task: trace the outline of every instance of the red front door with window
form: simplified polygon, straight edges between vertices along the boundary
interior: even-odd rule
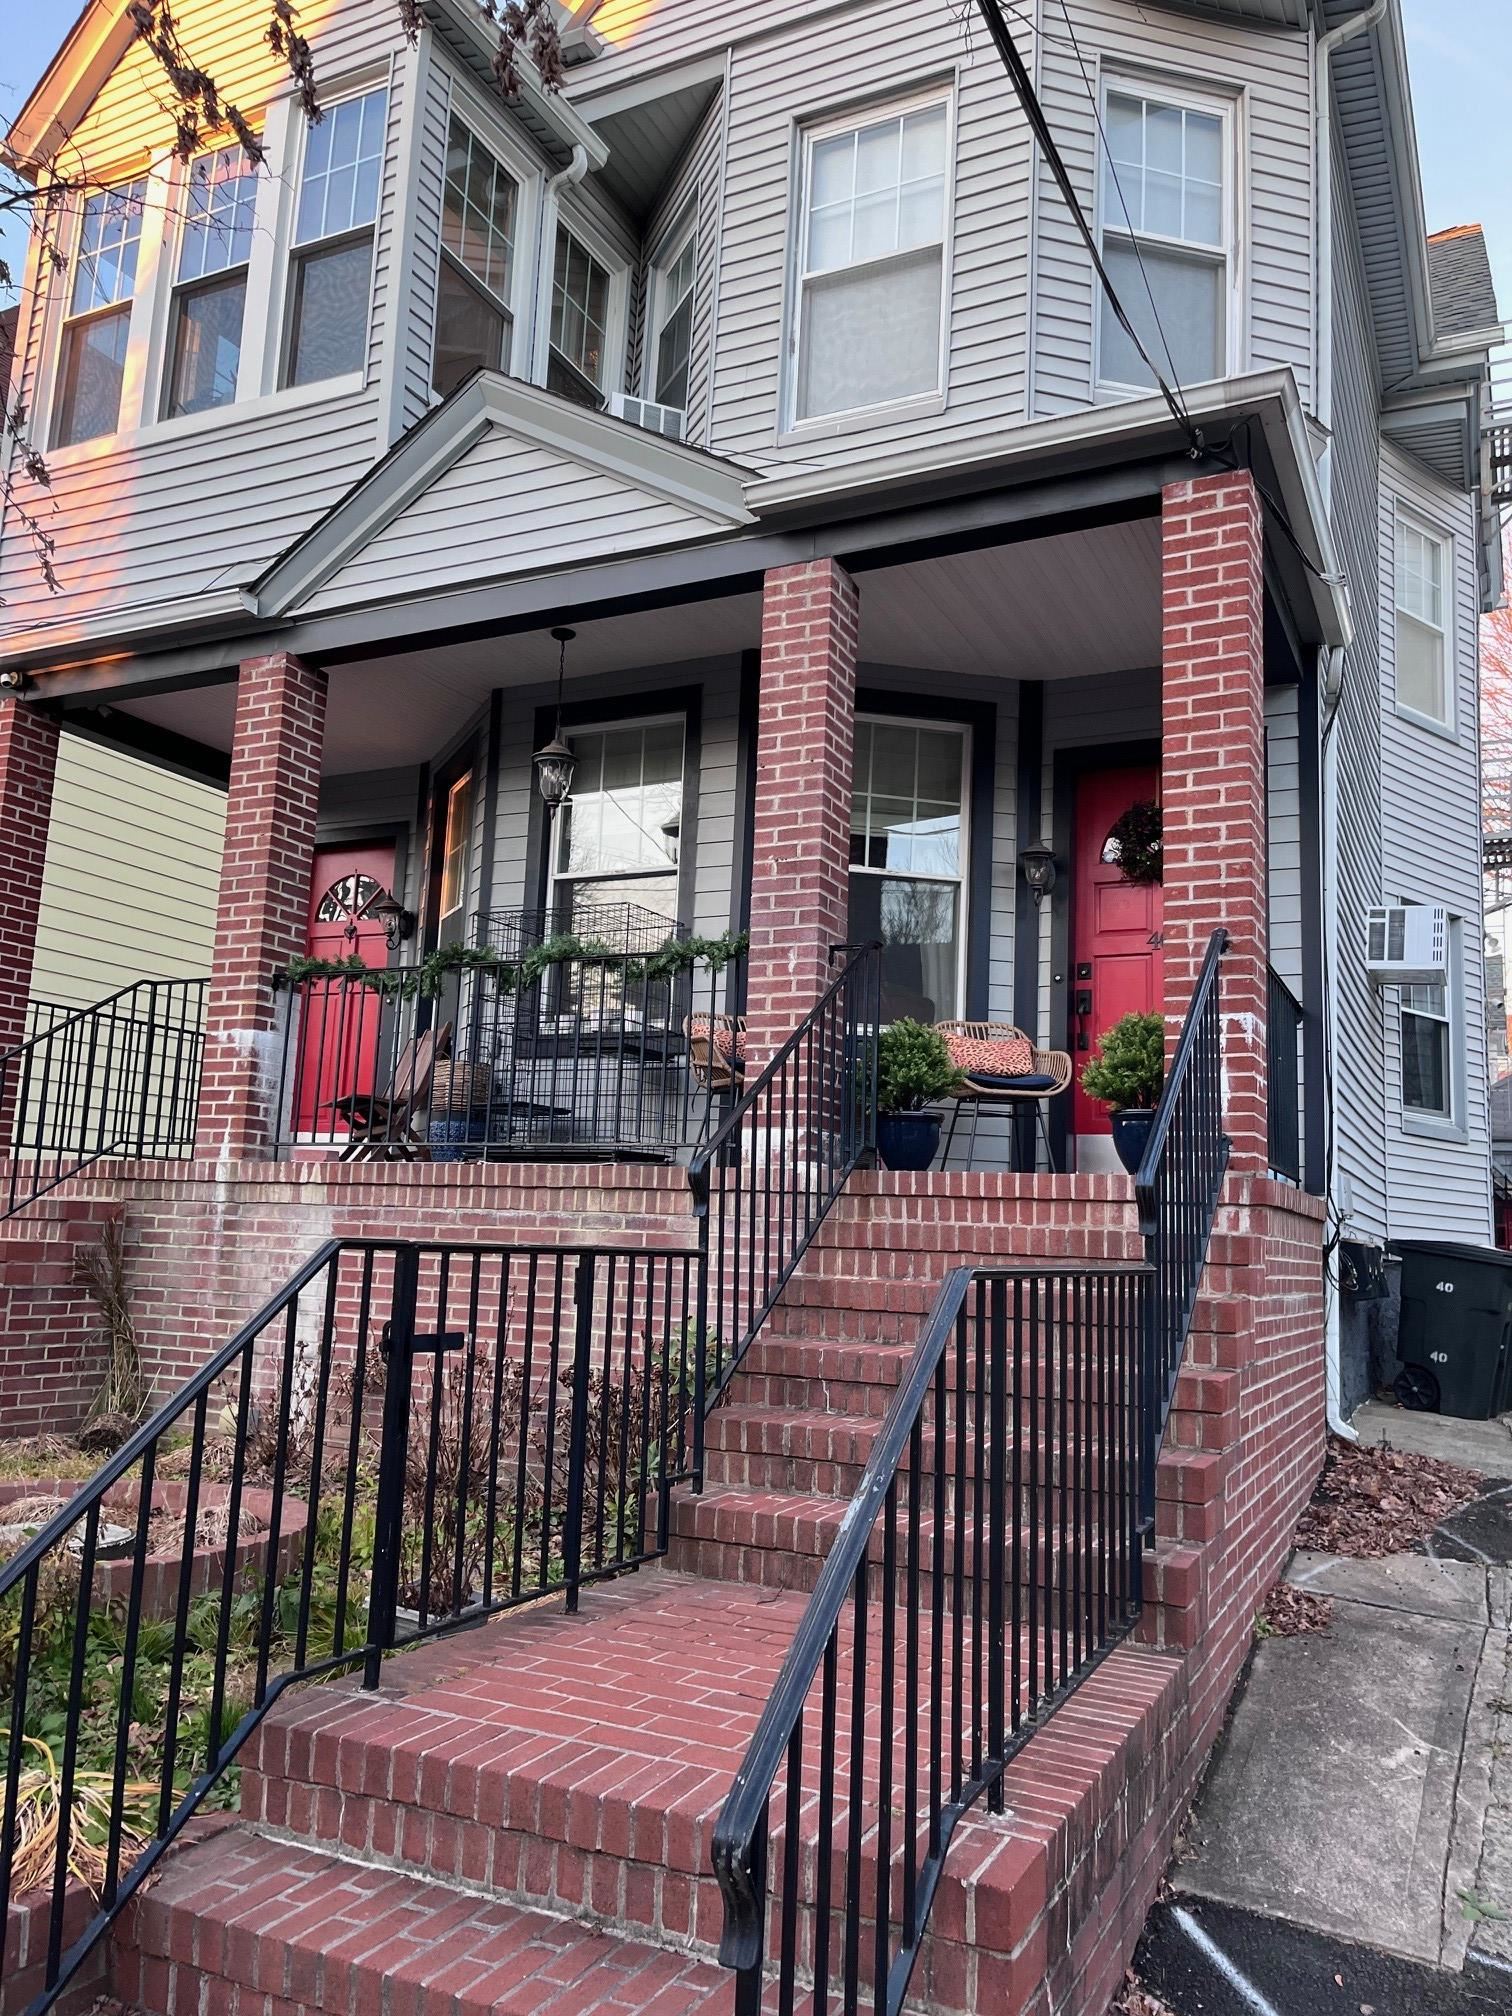
[[[1087,1098],[1080,1088],[1079,1073],[1103,1033],[1127,1013],[1162,1011],[1161,885],[1132,884],[1124,880],[1109,838],[1112,827],[1133,804],[1158,798],[1159,776],[1153,765],[1086,772],[1078,781],[1073,826],[1072,957],[1071,1039],[1075,1072],[1073,1126],[1078,1137],[1111,1133],[1107,1108]]]
[[[305,988],[294,1102],[295,1131],[328,1140],[345,1129],[334,1102],[373,1091],[379,1055],[383,996],[336,981],[316,979]],[[355,956],[371,968],[387,967],[389,951],[382,922],[372,915],[374,904],[391,890],[395,869],[395,847],[391,842],[316,849],[313,866],[307,947],[312,958],[343,962]]]

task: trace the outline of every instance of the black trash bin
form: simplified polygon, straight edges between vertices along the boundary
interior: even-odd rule
[[[1507,1409],[1512,1371],[1512,1253],[1445,1242],[1397,1241],[1396,1250],[1401,1254],[1401,1318],[1397,1354],[1403,1365],[1396,1382],[1397,1396],[1407,1406],[1465,1419],[1490,1419]]]

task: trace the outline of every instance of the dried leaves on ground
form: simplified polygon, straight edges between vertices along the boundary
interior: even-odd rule
[[[1282,1581],[1271,1590],[1257,1622],[1257,1633],[1261,1636],[1297,1637],[1326,1630],[1332,1621],[1334,1604],[1331,1597],[1310,1595]]]
[[[1123,1988],[1112,2004],[1108,2016],[1175,2016],[1169,2005],[1143,1987],[1132,1971],[1127,1977]]]
[[[1377,1558],[1408,1551],[1431,1534],[1441,1522],[1476,1497],[1482,1480],[1479,1474],[1438,1460],[1382,1446],[1351,1445],[1336,1441],[1330,1445],[1323,1475],[1297,1530],[1294,1543],[1301,1549],[1362,1558]]]

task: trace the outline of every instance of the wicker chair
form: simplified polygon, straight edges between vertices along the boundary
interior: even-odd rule
[[[964,1076],[962,1089],[957,1096],[940,1168],[946,1168],[963,1104],[972,1106],[972,1129],[968,1165],[973,1162],[980,1109],[985,1105],[1014,1109],[1032,1104],[1051,1168],[1054,1164],[1046,1119],[1046,1103],[1068,1089],[1072,1077],[1072,1058],[1065,1052],[1033,1049],[1033,1073],[1022,1085],[987,1077]],[[947,1021],[935,1025],[941,1037],[990,1042],[1025,1041],[1024,1032],[1014,1025],[966,1021]]]
[[[711,1132],[716,1108],[726,1096],[740,1091],[744,1072],[743,1041],[746,1025],[744,1015],[697,1013],[685,1018],[683,1027],[689,1050],[689,1064],[694,1081],[704,1094],[705,1113],[700,1138]],[[727,1036],[724,1046],[717,1040],[721,1036]]]

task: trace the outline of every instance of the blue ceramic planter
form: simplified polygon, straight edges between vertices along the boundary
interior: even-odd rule
[[[879,1116],[877,1124],[877,1144],[879,1156],[887,1169],[894,1171],[923,1171],[930,1167],[938,1148],[942,1116],[933,1112],[907,1112]]]

